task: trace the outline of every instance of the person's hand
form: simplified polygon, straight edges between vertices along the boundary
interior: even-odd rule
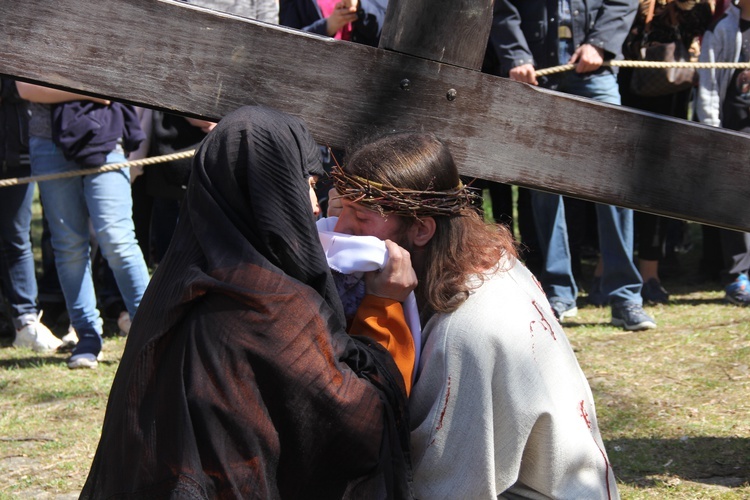
[[[331,188],[328,193],[327,217],[339,217],[343,209],[342,199],[335,188]]]
[[[207,133],[211,131],[216,125],[216,122],[213,122],[205,120],[193,118],[186,117],[185,119],[192,125],[202,130],[202,132]]]
[[[109,99],[90,96],[75,93],[34,84],[22,82],[16,82],[17,91],[22,99],[32,102],[46,104],[55,104],[79,100],[87,100],[108,106],[112,103]]]
[[[417,284],[416,274],[412,266],[409,252],[390,240],[384,240],[389,256],[385,266],[382,270],[365,273],[365,289],[367,294],[374,295],[402,302],[406,300],[410,292],[416,288]]]
[[[538,85],[538,82],[536,78],[536,72],[532,64],[522,64],[524,65],[517,66],[511,69],[509,73],[509,76],[511,80],[517,81],[534,85]]]
[[[357,20],[357,16],[358,0],[343,0],[336,4],[334,10],[329,17],[326,18],[327,25],[326,29],[328,36],[333,36],[341,29],[347,25]]]
[[[604,61],[603,58],[604,50],[589,44],[583,44],[579,46],[571,57],[569,63],[576,64],[575,71],[578,73],[588,73],[598,70],[602,65]]]

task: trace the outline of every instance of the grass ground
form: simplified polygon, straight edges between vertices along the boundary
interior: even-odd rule
[[[699,245],[680,258],[682,272],[664,283],[672,294],[671,304],[646,308],[657,318],[659,329],[628,334],[609,325],[609,310],[587,306],[582,298],[578,316],[564,325],[593,390],[603,436],[623,499],[750,499],[750,309],[725,305],[719,284],[696,282],[690,271],[695,268]],[[95,370],[68,371],[63,354],[40,356],[10,347],[11,337],[0,338],[0,498],[76,498],[85,480],[97,444],[109,389],[126,340],[116,335],[114,325],[108,323],[102,364]]]

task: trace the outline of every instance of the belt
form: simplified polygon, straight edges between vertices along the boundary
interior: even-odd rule
[[[572,39],[573,37],[571,28],[568,26],[560,25],[558,28],[558,39]]]

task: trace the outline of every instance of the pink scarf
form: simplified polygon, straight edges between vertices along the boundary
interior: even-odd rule
[[[317,3],[324,18],[329,17],[334,11],[336,6],[341,0],[317,0]],[[338,39],[349,40],[351,32],[351,25],[349,24],[344,27],[334,34],[334,38]]]

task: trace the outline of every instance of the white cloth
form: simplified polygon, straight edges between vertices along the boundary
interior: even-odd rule
[[[741,54],[742,34],[739,27],[740,11],[738,7],[730,5],[721,21],[713,28],[704,33],[701,44],[700,62],[738,62]],[[725,69],[709,68],[697,70],[699,77],[699,83],[696,102],[696,114],[699,122],[711,126],[718,127],[722,126],[722,108],[727,89],[735,69]]]
[[[319,218],[317,225],[320,240],[330,267],[333,270],[343,274],[362,276],[366,272],[373,271],[384,268],[388,258],[387,248],[383,241],[373,236],[356,236],[333,232],[338,217]],[[412,291],[403,304],[404,314],[414,342],[415,350],[415,358],[412,382],[416,379],[420,359],[421,343],[421,327],[415,295]]]
[[[578,499],[618,498],[618,492],[599,431],[591,391],[567,339],[536,279],[522,264],[514,260],[493,274],[453,313],[433,315],[424,326],[420,374],[410,394],[411,443],[414,472],[413,490],[416,498],[444,499],[537,498]]]

